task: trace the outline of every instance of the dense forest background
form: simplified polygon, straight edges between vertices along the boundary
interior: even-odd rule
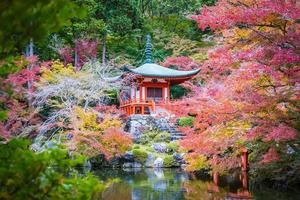
[[[13,51],[23,52],[25,48],[26,43],[29,43],[30,38],[34,38],[35,52],[42,60],[60,58],[59,52],[64,48],[69,48],[73,50],[78,50],[80,41],[91,42],[95,42],[98,44],[95,50],[99,59],[103,60],[119,58],[121,63],[129,63],[133,65],[137,65],[143,62],[145,39],[146,35],[150,33],[153,37],[154,51],[154,57],[157,62],[162,61],[167,57],[174,55],[178,56],[181,55],[185,56],[191,54],[195,47],[203,45],[202,39],[206,37],[209,31],[202,31],[198,28],[196,23],[188,18],[190,14],[199,12],[202,5],[212,5],[214,1],[201,1],[196,0],[182,1],[128,1],[118,0],[110,1],[74,0],[75,5],[70,6],[51,18],[50,12],[55,12],[52,7],[45,7],[43,11],[35,12],[33,11],[42,6],[40,3],[30,2],[20,6],[12,1],[10,8],[6,12],[17,12],[22,9],[26,11],[20,17],[16,22],[17,27],[12,28],[11,24],[9,23],[11,15],[4,15],[2,27],[6,30],[3,38],[2,45],[13,42],[7,38],[13,38],[16,44]],[[63,17],[67,15],[73,16],[70,23],[61,27],[63,24]],[[57,0],[57,5],[53,8],[57,9],[62,5],[70,5],[66,2]],[[36,17],[42,21],[43,19],[43,25],[37,25]],[[22,33],[26,33],[26,37],[19,37]],[[70,9],[75,6],[78,6],[76,11]],[[51,35],[44,34],[51,31]],[[15,3],[18,7],[12,7]],[[55,27],[55,25],[60,26],[60,28]],[[70,52],[74,57],[74,52]]]
[[[249,154],[249,172],[255,182],[279,183],[277,186],[299,184],[300,131],[299,98],[299,54],[299,30],[300,9],[296,0],[218,0],[54,0],[39,1],[35,0],[5,0],[0,2],[0,184],[0,199],[21,199],[26,197],[63,199],[66,193],[68,198],[89,199],[107,186],[89,175],[80,177],[74,167],[100,155],[104,164],[130,151],[135,160],[142,166],[151,154],[164,161],[164,167],[173,167],[178,164],[175,157],[180,154],[186,165],[185,169],[191,171],[208,171],[223,174],[229,173],[241,167],[241,152]],[[152,36],[153,60],[163,66],[183,70],[202,69],[199,74],[183,84],[171,88],[171,98],[176,99],[168,109],[179,122],[179,128],[186,136],[181,141],[170,141],[170,134],[159,130],[145,132],[143,140],[136,143],[124,129],[127,118],[118,108],[118,95],[121,90],[134,84],[132,75],[128,73],[120,79],[125,67],[137,67],[145,61],[145,41],[148,34]],[[153,147],[154,143],[163,143],[170,152],[159,152]],[[64,170],[51,170],[57,165]],[[68,178],[63,175],[72,172]]]

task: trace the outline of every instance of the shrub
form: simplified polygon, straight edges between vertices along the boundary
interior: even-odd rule
[[[178,164],[175,159],[172,155],[168,155],[166,156],[165,156],[164,160],[163,164],[164,162],[164,167],[173,167],[178,166]]]
[[[139,143],[145,145],[151,141],[150,137],[145,133],[143,133],[140,138],[139,141]]]
[[[82,162],[78,160],[70,160],[67,155],[67,151],[59,149],[53,149],[37,154],[29,150],[30,141],[25,140],[20,140],[13,139],[8,144],[0,145],[0,199],[12,200],[33,199],[93,199],[106,187],[91,175],[79,176],[78,173],[72,168],[77,164]]]
[[[187,89],[180,85],[173,85],[175,86],[171,86],[170,91],[170,95],[172,99],[178,99],[186,95],[187,95],[188,91]]]
[[[187,171],[195,171],[200,170],[207,169],[209,165],[208,164],[207,158],[205,156],[194,153],[189,153],[191,154],[187,154],[184,159],[188,164],[188,166],[186,168]]]
[[[193,124],[194,118],[192,117],[181,117],[179,120],[179,126],[181,126],[185,127],[190,126],[190,128]]]
[[[103,148],[103,153],[109,158],[116,156],[119,156],[123,154],[128,150],[129,150],[131,145],[132,145],[132,138],[124,132],[117,128],[110,128],[105,131],[103,136],[101,137],[102,139],[101,144],[102,142]]]
[[[147,152],[144,151],[139,149],[133,149],[132,153],[133,153],[134,158],[137,162],[142,163],[142,164],[146,162],[148,156]]]
[[[170,153],[177,152],[179,149],[179,143],[176,141],[174,141],[167,144],[167,149],[168,149]]]
[[[139,141],[141,144],[147,144],[151,142],[152,142],[155,137],[159,132],[157,131],[148,131],[144,132],[141,136],[141,137]]]

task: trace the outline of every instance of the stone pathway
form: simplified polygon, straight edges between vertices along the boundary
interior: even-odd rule
[[[139,139],[143,131],[148,130],[152,130],[156,128],[160,129],[158,130],[169,132],[171,135],[171,141],[183,139],[183,138],[187,135],[178,130],[178,121],[175,116],[163,109],[164,108],[157,107],[156,113],[151,113],[151,115],[131,115],[128,120],[126,124],[125,131],[129,132],[133,135],[135,139]]]
[[[166,131],[170,133],[171,135],[171,141],[183,139],[183,138],[187,135],[178,130],[178,122],[174,123],[169,120],[165,119],[166,120],[163,124],[162,122],[158,128],[162,131]]]

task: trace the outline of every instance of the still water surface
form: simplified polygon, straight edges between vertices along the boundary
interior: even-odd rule
[[[261,200],[295,200],[300,199],[300,195],[297,191],[293,192],[283,192],[266,188],[261,190],[249,191],[248,178],[246,174],[236,174],[225,177],[220,177],[216,175],[213,177],[198,177],[192,174],[187,173],[179,169],[114,169],[103,169],[92,172],[102,180],[118,179],[118,181],[114,183],[102,193],[102,199],[105,200],[224,200],[254,199]]]

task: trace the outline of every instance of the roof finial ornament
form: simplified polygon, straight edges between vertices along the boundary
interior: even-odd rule
[[[151,36],[148,34],[146,37],[146,45],[145,54],[146,58],[145,63],[153,63],[152,56],[152,47],[151,40]]]

